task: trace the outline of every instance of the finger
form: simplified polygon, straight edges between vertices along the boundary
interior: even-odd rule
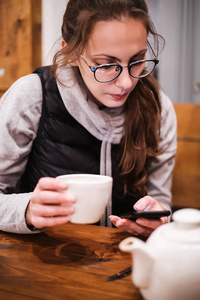
[[[109,218],[114,225],[116,226],[117,223],[121,218],[117,216],[112,215],[110,216],[109,217]]]
[[[36,228],[41,229],[46,227],[50,227],[64,224],[70,221],[70,217],[68,216],[58,216],[56,217],[47,217],[49,218],[41,217],[37,217],[33,218],[33,223]]]
[[[161,217],[160,219],[162,223],[163,224],[169,223],[168,222],[168,218],[166,217]]]
[[[44,205],[35,205],[31,207],[31,212],[34,217],[41,217],[46,218],[44,217],[61,216],[66,216],[70,215],[74,213],[74,207],[70,205]]]
[[[127,219],[123,219],[123,218],[117,221],[115,226],[120,230],[122,231],[126,231],[132,234],[133,235],[142,235],[147,236],[151,234],[152,233],[152,229],[143,227],[139,225],[134,222]]]
[[[149,210],[153,211],[160,210],[165,210],[165,209],[158,201],[153,198],[149,196],[144,196],[146,197],[141,198],[135,203],[134,208],[135,209],[140,211],[141,210]]]
[[[42,177],[44,178],[39,179],[38,184],[39,185],[37,185],[39,189],[44,190],[63,190],[67,189],[68,186],[66,182],[63,181],[56,178],[46,177]]]
[[[74,203],[75,201],[75,196],[72,194],[52,191],[48,191],[44,190],[45,191],[40,191],[37,196],[36,198],[35,196],[35,202],[38,202],[44,204],[49,204]]]
[[[139,218],[136,220],[136,224],[137,224],[143,227],[155,230],[155,229],[163,224],[161,220],[160,219],[152,220],[151,218],[151,220],[144,218]]]
[[[157,204],[157,201],[151,197],[150,196],[146,196],[142,198],[141,198],[135,203],[134,208],[134,209],[139,210],[151,210],[151,208],[155,205],[155,201]]]
[[[135,233],[137,231],[137,227],[139,227],[133,222],[131,222],[124,218],[119,218],[121,217],[111,215],[110,217],[109,217],[111,221],[116,227],[122,231],[126,231],[131,233]]]

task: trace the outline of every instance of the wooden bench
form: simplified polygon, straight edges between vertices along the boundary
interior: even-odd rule
[[[200,105],[194,104],[174,103],[174,107],[176,112],[177,117],[178,131],[178,146],[175,167],[173,174],[172,197],[173,195],[172,204],[173,209],[188,207],[200,209]]]

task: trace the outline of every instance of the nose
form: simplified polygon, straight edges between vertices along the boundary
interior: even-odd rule
[[[135,79],[136,81],[139,80],[130,76],[130,75],[127,67],[123,67],[123,69],[120,75],[116,78],[115,82],[116,86],[123,88],[125,90],[129,90],[134,84],[135,86]]]

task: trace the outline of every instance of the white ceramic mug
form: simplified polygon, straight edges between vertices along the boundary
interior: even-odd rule
[[[92,224],[98,222],[101,218],[104,213],[107,203],[111,196],[113,180],[112,177],[100,175],[86,174],[71,174],[67,175],[63,175],[56,177],[64,181],[68,184],[68,189],[62,192],[67,193],[75,195],[75,203],[71,205],[73,205],[74,209],[74,213],[70,217],[70,221],[73,223],[88,224]]]

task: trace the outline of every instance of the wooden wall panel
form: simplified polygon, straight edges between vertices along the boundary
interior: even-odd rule
[[[178,145],[175,168],[173,174],[173,185],[172,189],[173,201],[173,206],[178,207],[187,207],[200,208],[200,105],[192,104],[188,104],[178,103],[174,105],[177,117],[178,127]]]
[[[32,72],[34,68],[41,65],[41,0],[0,0],[0,76],[0,92],[1,94],[7,90],[13,82],[19,78]]]

